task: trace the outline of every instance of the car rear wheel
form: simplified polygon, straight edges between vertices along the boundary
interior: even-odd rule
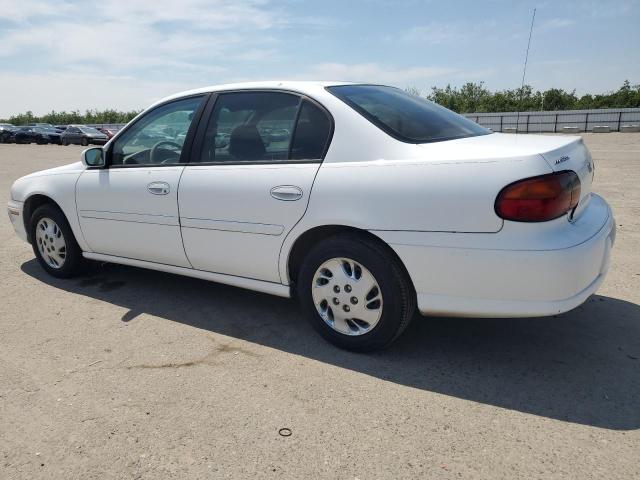
[[[83,137],[81,142],[82,146],[88,146],[88,142],[89,143],[87,138],[85,137]]]
[[[76,241],[72,231],[63,213],[56,207],[48,203],[37,208],[31,217],[30,228],[30,238],[35,256],[42,267],[52,276],[62,278],[67,278],[76,274],[81,268],[84,261],[81,250]]]
[[[357,351],[370,351],[383,348],[392,342],[405,330],[414,314],[416,299],[413,287],[403,267],[395,256],[381,245],[364,237],[350,234],[336,236],[323,241],[309,252],[300,269],[297,284],[297,294],[312,326],[327,340],[341,348]]]
[[[67,138],[62,138],[61,140],[61,144],[64,146],[68,146],[69,144]]]

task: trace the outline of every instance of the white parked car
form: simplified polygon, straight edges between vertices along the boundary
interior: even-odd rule
[[[422,314],[487,317],[551,316],[577,307],[596,291],[605,276],[615,235],[613,215],[605,200],[590,191],[595,167],[580,137],[498,134],[443,108],[392,87],[343,83],[263,82],[208,87],[166,98],[140,114],[103,147],[84,150],[81,162],[31,174],[14,182],[8,213],[19,236],[30,243],[42,267],[53,276],[68,277],[77,272],[84,258],[129,265],[196,277],[286,297],[297,295],[313,326],[328,340],[346,349],[367,350],[384,347],[400,335],[418,308]]]

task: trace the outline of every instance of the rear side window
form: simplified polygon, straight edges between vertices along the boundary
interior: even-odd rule
[[[222,93],[218,97],[207,125],[199,161],[203,163],[216,162],[236,163],[241,162],[285,162],[290,160],[311,161],[322,159],[331,135],[332,125],[331,120],[323,110],[313,103],[295,94],[275,91],[271,92],[244,92]]]
[[[295,160],[312,159],[322,159],[331,134],[331,124],[330,120],[323,110],[309,101],[305,100],[302,104],[295,131],[291,151],[291,159]]]
[[[373,85],[341,85],[327,88],[330,92],[353,108],[375,125],[390,135],[399,140],[410,143],[427,143],[490,134],[491,132],[472,121],[447,109],[425,99],[411,95],[397,88]]]
[[[299,96],[277,92],[239,92],[221,94],[218,98],[208,124],[200,160],[202,162],[231,162],[287,160],[293,131],[300,100]]]

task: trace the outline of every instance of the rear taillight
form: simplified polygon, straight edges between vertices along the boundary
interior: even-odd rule
[[[503,188],[496,198],[495,205],[495,210],[498,216],[506,220],[525,222],[541,222],[551,220],[559,217],[574,209],[577,205],[580,197],[580,180],[575,172],[567,170],[550,174],[534,177],[515,182]]]

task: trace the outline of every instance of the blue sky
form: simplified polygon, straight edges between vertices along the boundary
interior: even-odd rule
[[[344,80],[386,83],[402,87],[413,86],[427,93],[432,86],[459,85],[467,81],[483,81],[490,90],[519,87],[532,9],[538,7],[526,82],[541,90],[552,86],[584,92],[599,92],[617,88],[625,78],[640,84],[640,0],[598,1],[514,1],[344,0],[340,1],[264,0],[100,0],[95,2],[64,0],[0,0],[0,117],[27,110],[39,114],[52,110],[98,108],[139,109],[168,94],[200,86],[244,80],[277,79]]]

